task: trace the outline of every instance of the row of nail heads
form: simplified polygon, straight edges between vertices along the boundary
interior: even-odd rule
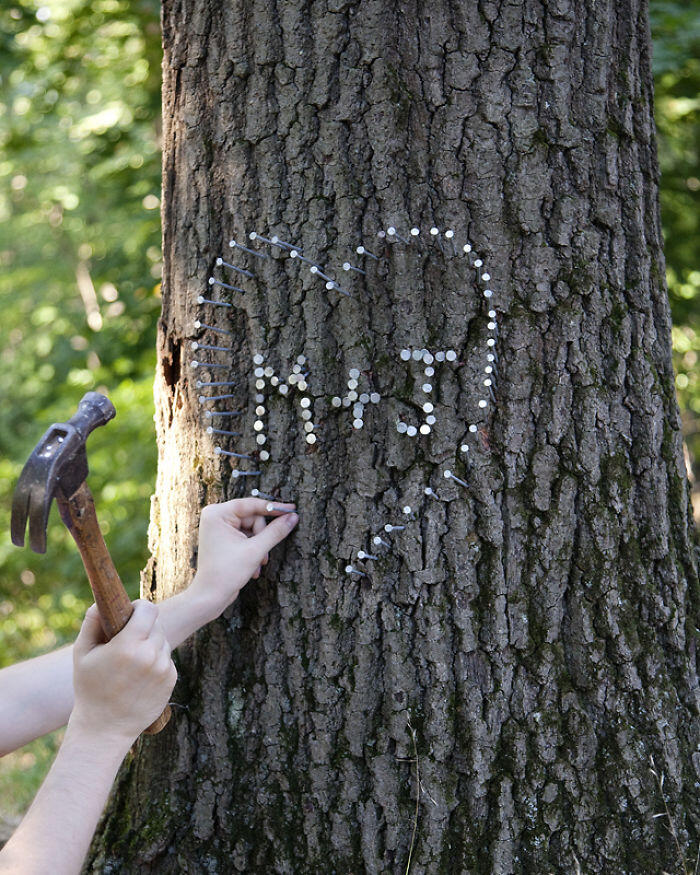
[[[302,250],[299,246],[282,240],[277,236],[266,237],[256,231],[248,233],[248,240],[251,244],[257,241],[267,246],[275,247],[285,254],[308,267],[311,274],[323,280],[327,290],[334,290],[348,297],[352,297],[351,293],[342,287],[328,269],[304,255]],[[383,241],[399,242],[409,247],[413,241],[421,240],[421,229],[412,227],[407,237],[401,234],[391,225],[387,230],[378,232],[378,238]],[[427,239],[436,244],[444,255],[445,251],[441,241],[447,241],[454,255],[458,255],[458,248],[455,242],[455,232],[451,229],[444,230],[444,234],[434,225],[430,230]],[[462,253],[468,257],[470,265],[474,267],[478,283],[488,283],[491,277],[487,271],[482,272],[483,260],[474,255],[472,245],[467,242],[461,248]],[[261,258],[269,258],[268,254],[244,245],[232,238],[228,246]],[[378,262],[382,257],[360,243],[355,249],[355,254]],[[342,264],[342,270],[350,275],[366,275],[366,269],[346,260]],[[252,273],[218,258],[216,266],[223,266],[249,277],[254,277]],[[482,293],[486,299],[494,295],[491,289],[485,288]],[[224,288],[242,292],[242,289],[223,284]],[[212,277],[210,283],[222,284]]]
[[[379,403],[379,393],[356,393],[360,371],[351,369],[347,395],[342,398],[336,396],[331,400],[334,407],[353,405],[353,428],[363,428],[364,410],[367,403]],[[299,361],[286,383],[279,380],[271,368],[256,368],[256,416],[265,415],[264,397],[259,390],[265,389],[265,377],[285,395],[294,384],[303,391],[307,383],[299,376],[303,362]],[[278,248],[308,265],[311,273],[325,280],[328,289],[335,288],[344,294],[349,294],[316,263],[305,257],[299,247],[273,236],[268,239],[255,232],[250,232],[249,238]],[[488,354],[483,385],[488,390],[491,400],[495,402],[495,346],[498,329],[495,310],[489,310],[489,330],[495,333],[487,339]],[[434,375],[433,362],[456,361],[457,355],[454,350],[440,351],[434,354],[424,350],[401,350],[401,360],[422,361],[425,366],[425,375],[428,380]],[[419,429],[399,420],[396,431],[409,435],[429,434],[435,422],[432,402],[427,402],[422,406],[427,419]],[[310,407],[311,399],[305,396],[301,401],[307,441],[310,445],[316,442]],[[378,232],[379,239],[389,239],[409,245],[411,240],[398,233],[394,227],[389,227],[386,232]],[[250,271],[217,257],[216,264],[249,278],[255,277]],[[193,342],[192,349],[216,352],[230,352],[233,348]],[[263,259],[269,256],[231,239],[229,246]],[[264,424],[259,417],[254,424],[257,445],[263,446],[268,438],[263,432]],[[484,262],[476,257],[473,262],[479,282],[488,282],[491,274],[481,271]],[[243,294],[244,290],[210,276],[209,283]],[[381,257],[361,245],[356,248],[356,254],[376,260]],[[232,333],[198,321],[194,327],[228,335]],[[239,433],[209,426],[207,433],[238,437]],[[364,275],[366,271],[348,262],[343,262],[343,271]],[[216,446],[215,453],[241,459],[249,459],[253,457],[226,451]],[[200,367],[223,368],[228,366],[217,363],[205,363],[194,360],[192,364],[194,368]],[[216,301],[199,296],[198,302],[215,306],[232,306],[224,302]],[[233,385],[225,381],[197,382],[197,387]],[[200,395],[200,403],[229,399],[233,395],[221,395],[206,399]],[[454,232],[449,229],[444,234],[455,255]],[[446,469],[443,475],[466,487],[466,483]],[[440,230],[433,226],[430,230],[430,239],[439,242]],[[472,246],[468,243],[463,245],[462,252],[471,258]],[[420,229],[413,227],[409,237],[415,240],[420,236]],[[432,391],[432,384],[426,381],[421,387],[427,395]],[[254,476],[260,472],[234,472],[234,476]],[[258,455],[263,462],[269,458],[269,453],[262,449]],[[238,415],[239,411],[222,411],[217,415],[226,416]],[[479,398],[479,408],[487,408],[488,400]],[[490,298],[494,293],[488,287],[483,293],[485,298]],[[470,446],[464,444],[459,448],[465,454]],[[477,431],[476,425],[470,424],[469,432]],[[260,358],[260,365],[264,360],[259,353],[253,359]],[[218,413],[208,411],[209,417]]]
[[[327,269],[303,255],[301,248],[294,244],[282,240],[274,234],[268,238],[254,231],[248,234],[248,240],[252,243],[256,241],[268,246],[275,247],[288,256],[301,262],[308,266],[310,273],[324,280],[328,290],[335,290],[348,297],[353,296],[345,289],[328,273]],[[397,231],[395,227],[391,226],[386,230],[378,232],[378,237],[383,240],[397,241],[406,245],[421,237],[421,230],[416,227],[411,228],[408,236],[404,236]],[[483,260],[477,257],[472,261],[473,248],[469,242],[462,246],[462,252],[469,257],[470,264],[476,269],[478,283],[487,283],[491,279],[489,272],[482,272]],[[253,272],[218,257],[216,261],[217,267],[222,267],[247,278],[255,278]],[[235,252],[239,250],[259,258],[268,258],[267,253],[261,252],[232,239],[228,243]],[[216,286],[234,292],[245,294],[244,289],[211,276],[208,280],[210,287]],[[366,275],[366,270],[345,260],[341,268],[348,274]],[[216,307],[232,307],[231,303],[199,296],[198,302]],[[379,261],[379,256],[361,244],[354,250],[357,255]],[[428,239],[436,242],[443,253],[440,230],[434,226],[430,230]],[[450,243],[453,256],[457,254],[453,229],[447,229],[444,233],[444,239]],[[491,298],[494,292],[486,287],[482,292],[485,298]]]
[[[258,241],[264,245],[275,247],[292,260],[296,260],[308,267],[310,274],[324,281],[327,290],[333,290],[348,298],[353,296],[340,285],[334,277],[330,276],[326,269],[319,264],[304,256],[303,251],[300,247],[282,240],[277,236],[266,237],[254,231],[248,234],[248,239],[251,243]],[[266,253],[254,250],[239,243],[234,239],[229,242],[230,247],[243,250],[259,257],[269,257]]]
[[[313,420],[313,400],[307,393],[309,385],[305,379],[309,372],[303,370],[306,364],[306,357],[302,355],[298,357],[292,371],[285,380],[279,377],[271,366],[264,366],[266,357],[261,353],[255,353],[253,357],[255,384],[256,419],[253,426],[256,433],[256,443],[263,447],[267,441],[264,417],[268,412],[265,404],[269,402],[265,394],[268,382],[272,388],[276,388],[281,395],[286,396],[294,388],[301,396],[299,400],[300,413],[303,423],[306,444],[313,446],[317,441],[316,426]],[[260,450],[260,459],[264,461],[269,460],[269,451]]]
[[[373,536],[371,540],[375,550],[381,550],[385,554],[391,553],[395,545],[386,539],[386,536],[398,532],[402,532],[407,529],[407,525],[388,523],[383,526],[383,536],[379,534]],[[370,553],[360,548],[355,555],[360,562],[373,562],[380,561],[383,557],[377,553]],[[345,568],[346,574],[367,577],[367,572],[348,563]],[[445,479],[451,479],[464,487],[468,487],[467,482],[457,477],[450,470],[444,470]],[[430,487],[424,487],[424,496],[439,500],[439,495]],[[405,514],[412,514],[411,506],[406,506],[403,510]]]
[[[383,548],[383,553],[391,553],[395,546],[385,538],[398,532],[402,532],[408,529],[407,524],[386,523],[383,527],[382,534],[376,534],[371,539],[374,550]],[[362,562],[373,561],[380,561],[382,556],[377,553],[373,554],[361,549],[356,554],[358,560]],[[456,475],[449,469],[445,469],[442,474],[446,480],[451,480],[464,488],[469,488],[469,484],[464,480]],[[349,564],[345,568],[346,574],[367,577],[367,573],[361,569]],[[423,495],[427,498],[439,501],[443,500],[429,485],[423,488]],[[402,509],[403,514],[409,519],[415,518],[411,505],[405,505]]]
[[[390,535],[396,532],[401,532],[407,529],[407,524],[386,523],[383,527],[383,534]],[[393,544],[378,534],[372,537],[372,544],[374,548],[383,548],[390,551]],[[379,561],[382,557],[377,554],[372,554],[361,549],[357,551],[357,559],[361,561]],[[345,567],[346,574],[354,574],[360,576],[368,576],[365,572],[349,564]],[[402,512],[407,519],[413,519],[413,508],[409,505],[403,505]]]
[[[361,376],[360,370],[354,367],[348,371],[349,377],[347,384],[348,391],[342,398],[339,396],[334,396],[331,401],[332,408],[338,408],[342,407],[349,408],[352,404],[353,424],[353,428],[357,430],[363,428],[365,408],[368,404],[378,404],[382,398],[377,392],[366,392],[358,393],[359,383]]]
[[[228,425],[227,421],[243,415],[243,411],[230,409],[218,410],[204,409],[204,418],[212,423],[206,427],[206,434],[227,439],[243,436],[241,432],[220,426]],[[217,343],[206,343],[199,341],[192,341],[190,347],[193,353],[233,353],[235,348]],[[198,395],[198,402],[204,408],[222,402],[232,401],[236,395],[231,392],[220,391],[218,395]],[[235,386],[235,381],[212,379],[207,380],[197,379],[195,385],[197,389],[214,389],[223,390]],[[215,262],[217,266],[247,279],[252,279],[255,275],[249,270],[218,257]],[[239,453],[226,449],[218,444],[214,446],[214,455],[242,461],[256,461],[256,457],[245,453]],[[191,364],[192,369],[214,372],[218,370],[230,370],[230,363],[208,362],[192,359]],[[217,288],[245,295],[244,289],[211,275],[208,279],[208,286],[213,290]],[[229,330],[220,328],[197,318],[194,323],[195,331],[208,331],[224,337],[232,337],[233,333]],[[218,308],[230,309],[233,304],[199,294],[197,301],[200,306],[212,308],[214,312]],[[261,472],[257,470],[246,470],[234,469],[231,476],[235,479],[259,476]],[[254,255],[253,250],[246,250]]]

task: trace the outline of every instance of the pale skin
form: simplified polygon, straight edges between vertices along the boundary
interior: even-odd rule
[[[292,504],[274,503],[248,497],[210,506],[203,509],[199,533],[199,566],[190,587],[158,605],[136,601],[134,614],[125,628],[110,643],[105,643],[95,608],[90,608],[74,645],[0,671],[0,755],[68,723],[66,733],[55,762],[24,820],[0,853],[0,875],[72,875],[78,873],[120,763],[139,734],[163,711],[177,676],[169,653],[194,631],[221,614],[250,579],[258,577],[271,549],[290,533],[299,521]]]

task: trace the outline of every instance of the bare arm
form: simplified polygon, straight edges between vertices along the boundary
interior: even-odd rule
[[[70,645],[38,657],[24,661],[0,670],[0,757],[66,724],[73,707],[73,647]],[[173,649],[197,629],[217,616],[216,605],[206,592],[187,590],[159,604],[161,624]]]
[[[219,616],[234,600],[250,578],[259,576],[261,565],[266,563],[269,550],[290,533],[297,521],[295,514],[279,514],[277,519],[266,526],[265,516],[275,516],[276,512],[267,511],[267,502],[253,498],[236,500],[204,508],[200,528],[199,567],[190,588],[159,604],[159,619],[171,648],[175,648],[202,626]],[[70,646],[0,670],[0,756],[66,724],[73,708],[73,654]],[[294,505],[280,504],[274,506],[291,510]]]
[[[26,816],[0,853],[0,875],[78,875],[119,765],[136,737],[162,711],[175,683],[176,673],[170,657],[170,647],[157,620],[158,608],[146,602],[138,602],[127,626],[110,642],[105,644],[98,616],[93,607],[87,614],[74,648],[74,672],[75,704],[64,739],[55,761]]]
[[[59,875],[72,875],[78,873],[120,764],[129,748],[109,739],[91,736],[69,724],[63,742],[54,762],[28,813],[0,854],[0,875],[38,875],[49,872]]]
[[[72,645],[6,668],[0,672],[0,757],[65,724],[73,706],[73,666]]]

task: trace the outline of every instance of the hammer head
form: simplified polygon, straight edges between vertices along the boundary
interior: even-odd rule
[[[26,524],[29,520],[29,544],[36,553],[46,552],[46,534],[51,501],[59,490],[68,499],[87,478],[88,470],[86,448],[86,438],[95,428],[105,424],[115,416],[115,408],[106,396],[93,392],[89,392],[84,395],[75,414],[67,422],[54,424],[49,428],[33,451],[24,467],[15,490],[12,504],[11,533],[12,542],[18,546],[24,546]]]

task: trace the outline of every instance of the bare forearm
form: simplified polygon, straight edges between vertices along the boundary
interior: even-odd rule
[[[73,674],[72,647],[66,647],[4,669],[0,673],[0,699],[3,705],[0,709],[0,756],[18,748],[37,738],[65,725],[73,707]]]
[[[0,757],[66,724],[70,716],[73,705],[73,680],[72,647],[66,647],[7,668],[0,671]],[[198,629],[219,615],[226,605],[212,596],[202,587],[193,587],[159,604],[159,617],[171,648],[175,648]]]
[[[78,875],[119,766],[129,747],[129,740],[105,734],[97,737],[69,723],[64,740],[54,763],[26,816],[0,854],[0,875]]]
[[[203,588],[193,584],[190,588],[159,603],[159,617],[169,643],[173,650],[177,647],[192,634],[218,616],[227,605],[218,601]]]

